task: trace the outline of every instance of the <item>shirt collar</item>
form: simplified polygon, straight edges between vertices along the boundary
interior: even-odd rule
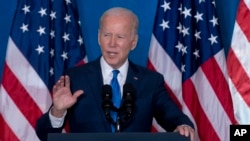
[[[100,60],[101,67],[103,76],[104,78],[113,74],[112,73],[113,68],[107,63],[103,57],[103,55]],[[127,77],[128,65],[129,67],[128,58],[123,65],[119,68],[117,69],[121,72],[118,74],[118,77],[126,78]]]

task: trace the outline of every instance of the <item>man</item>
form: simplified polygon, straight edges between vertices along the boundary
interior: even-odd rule
[[[138,20],[137,16],[127,9],[118,7],[107,10],[100,19],[98,35],[98,41],[102,52],[102,56],[96,60],[88,63],[82,66],[76,67],[69,70],[66,75],[60,78],[53,88],[53,104],[50,110],[46,113],[38,120],[36,128],[36,133],[41,140],[46,140],[48,133],[61,132],[65,124],[65,120],[69,122],[70,132],[112,132],[115,128],[121,132],[150,132],[153,118],[154,117],[157,121],[165,130],[178,132],[182,135],[189,136],[193,141],[194,137],[194,131],[192,122],[189,119],[174,103],[169,96],[164,86],[164,80],[162,75],[134,64],[128,60],[129,51],[135,49],[138,39]],[[124,84],[131,84],[133,94],[130,102],[132,110],[128,121],[126,118],[126,123],[121,120],[119,127],[115,127],[119,121],[120,108],[122,103],[115,105],[111,108],[110,113],[103,109],[103,103],[102,86],[106,84],[110,85],[113,78],[112,70],[118,70],[118,75],[117,77],[120,89],[121,90],[117,92],[121,98],[124,90],[122,89]],[[111,119],[112,113],[116,113],[115,118]],[[115,91],[112,96],[115,97]]]

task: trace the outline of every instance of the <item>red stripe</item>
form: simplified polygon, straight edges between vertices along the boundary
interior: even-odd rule
[[[35,102],[33,100],[25,89],[20,82],[15,76],[11,70],[10,70],[9,66],[5,63],[4,65],[3,80],[2,84],[5,88],[7,92],[22,113],[33,127],[35,127],[36,122],[37,118],[41,116],[42,114],[42,112]]]
[[[183,83],[183,98],[194,119],[197,127],[199,129],[195,129],[197,130],[201,141],[218,141],[220,140],[213,127],[207,117],[205,113],[201,107],[202,107],[199,100],[197,96],[198,95],[191,80],[189,79]]]
[[[0,115],[0,129],[1,127],[0,136],[0,141],[19,141],[19,140],[16,135],[15,135],[11,129],[5,121],[1,114]]]
[[[243,99],[244,99],[246,103],[250,108],[250,99],[249,92],[250,84],[250,80],[248,76],[238,59],[231,47],[228,53],[227,65],[229,73],[228,71],[228,73],[233,83],[237,90],[240,94]]]
[[[182,105],[181,104],[177,98],[174,93],[171,89],[167,84],[168,83],[165,83],[165,87],[167,90],[169,94],[172,99],[177,105],[180,109],[182,109]],[[149,70],[158,71],[156,69],[152,64],[150,60],[148,60],[147,64],[147,68],[151,69]]]
[[[236,124],[237,122],[234,116],[233,107],[231,95],[229,88],[228,83],[225,78],[217,62],[214,58],[215,57],[212,57],[204,63],[201,67],[209,82],[213,89],[216,94],[216,95],[224,109],[230,119],[232,123]],[[212,68],[214,69],[211,69]]]
[[[157,130],[153,125],[151,128],[151,132],[159,132]]]
[[[250,28],[249,24],[250,18],[250,12],[247,6],[244,2],[243,0],[240,0],[239,7],[237,15],[237,21],[241,29],[244,33],[250,43]]]

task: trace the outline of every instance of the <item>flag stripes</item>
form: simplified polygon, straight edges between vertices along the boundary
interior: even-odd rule
[[[232,96],[234,107],[234,112],[237,120],[239,124],[250,124],[250,111],[249,113],[250,107],[250,99],[249,95],[250,87],[250,55],[249,57],[250,51],[250,29],[249,25],[250,17],[250,0],[240,0],[240,1],[236,17],[232,39],[231,43],[231,47],[228,52],[227,63],[228,73],[230,78],[229,79],[230,90],[232,94]]]
[[[42,80],[31,83],[31,82],[26,80],[28,76],[30,80],[37,79],[38,81],[40,77],[38,77],[36,72],[32,68],[25,58],[12,41],[9,37],[9,46],[7,50],[5,67],[3,74],[3,80],[1,86],[1,95],[4,96],[3,93],[5,92],[6,97],[4,98],[7,103],[6,104],[2,103],[0,107],[4,107],[3,112],[4,113],[0,113],[6,116],[1,120],[9,120],[7,121],[2,121],[4,124],[5,122],[11,127],[3,130],[11,129],[7,132],[13,133],[14,132],[18,138],[18,140],[34,140],[34,138],[38,139],[34,130],[37,118],[43,113],[48,110],[51,102],[51,97],[47,90],[47,97],[46,94],[47,87],[43,84]],[[25,129],[25,131],[20,131],[20,127]],[[14,117],[13,115],[13,111],[16,111]],[[8,140],[8,138],[3,138],[3,140]],[[5,137],[8,137],[13,135],[9,135]],[[21,66],[27,66],[25,67],[19,67]],[[3,132],[2,134],[7,134]],[[17,60],[19,61],[12,61]],[[28,74],[30,75],[23,75]],[[11,105],[10,100],[12,103]]]
[[[250,41],[250,29],[249,22],[245,22],[247,21],[250,21],[250,2],[246,0],[245,1],[241,0],[240,0],[239,7],[239,8],[236,19],[240,27],[244,33],[245,37],[246,36],[248,40],[249,43]]]
[[[37,118],[38,117],[42,114],[42,112],[37,105],[32,99],[29,94],[22,85],[19,81],[15,76],[8,66],[5,63],[5,68],[3,73],[4,77],[5,77],[9,78],[4,80],[2,84],[3,88],[5,88],[6,92],[8,93],[10,97],[22,113],[25,118],[26,118],[33,128],[35,128],[35,126]],[[19,93],[22,93],[22,96],[20,97]],[[29,105],[28,105],[23,103],[29,103]],[[26,97],[24,98],[21,97]]]
[[[1,136],[6,138],[2,138],[1,140],[5,141],[9,141],[10,138],[14,138],[16,135],[18,141],[20,140],[25,141],[30,141],[30,140],[34,141],[38,140],[37,136],[36,136],[34,128],[30,124],[28,120],[24,117],[22,112],[19,109],[15,103],[11,98],[4,88],[3,86],[0,91],[1,93],[1,98],[2,100],[1,107],[4,107],[4,109],[1,113],[2,116],[4,121],[7,125],[2,127],[11,127],[6,129],[5,129],[0,132]],[[14,135],[12,134],[6,134],[9,133],[14,133]]]
[[[196,132],[198,132],[199,137],[195,137],[202,141],[219,140],[219,138],[215,131],[214,132],[213,126],[210,122],[205,112],[202,107],[202,102],[199,101],[198,92],[196,92],[195,87],[192,81],[191,80],[187,80],[183,85],[183,96],[185,100],[185,102],[192,115],[191,115],[195,121],[194,122],[196,125]],[[208,136],[208,134],[210,138],[209,139],[205,136]],[[187,95],[188,94],[190,95]]]
[[[228,108],[228,107],[232,106],[230,94],[226,89],[228,89],[228,85],[227,87],[225,72],[221,71],[226,69],[219,68],[224,65],[216,61],[221,62],[221,58],[226,59],[220,56],[224,54],[222,50],[216,55],[201,66],[201,67],[191,79],[186,81],[182,85],[177,85],[178,82],[174,82],[179,79],[180,73],[178,69],[174,70],[175,65],[168,62],[172,61],[167,61],[162,65],[156,62],[161,62],[162,59],[168,60],[168,56],[161,48],[159,44],[157,46],[157,40],[152,36],[151,44],[149,54],[149,68],[153,68],[164,75],[166,85],[168,85],[172,91],[176,94],[176,98],[183,106],[187,105],[187,109],[191,111],[192,115],[191,119],[195,119],[194,123],[196,123],[201,141],[210,140],[212,136],[214,140],[229,140],[229,133],[224,128],[222,131],[222,127],[227,127],[228,130],[231,123],[236,123],[233,113],[232,109]],[[212,81],[219,82],[214,79],[224,80],[224,84],[211,84]],[[198,93],[206,93],[210,95],[201,95]],[[219,75],[216,77],[212,76],[215,73]],[[224,124],[219,122],[221,120],[225,121]],[[172,79],[174,75],[178,79]],[[156,58],[154,54],[158,54]],[[210,71],[214,71],[211,75]],[[211,67],[215,69],[211,70]],[[166,75],[170,73],[172,75]],[[220,120],[217,120],[219,116]],[[173,91],[176,89],[176,92]]]
[[[167,88],[170,93],[180,106],[184,113],[188,115],[195,125],[196,131],[195,136],[195,140],[199,141],[229,141],[229,124],[237,124],[233,111],[233,107],[231,95],[228,84],[228,76],[226,66],[226,60],[224,50],[220,45],[220,37],[218,33],[218,24],[214,8],[216,3],[213,1],[183,1],[181,0],[173,2],[168,0],[160,0],[158,3],[158,8],[156,14],[155,23],[150,46],[148,58],[148,68],[152,69],[162,74],[163,74]],[[179,18],[173,19],[173,16],[179,16]],[[154,124],[155,127],[160,125]]]
[[[18,141],[18,139],[9,126],[5,121],[2,115],[3,115],[1,112],[0,117],[0,122],[1,128],[6,129],[3,131],[2,129],[0,136],[1,139],[5,139],[11,141]],[[2,98],[1,96],[0,98]]]
[[[4,66],[2,81],[0,88],[0,93],[1,101],[0,105],[1,109],[0,114],[0,126],[4,132],[0,132],[0,140],[3,141],[37,141],[39,140],[35,132],[36,121],[43,113],[47,112],[52,103],[52,99],[50,91],[52,87],[65,70],[76,65],[78,63],[84,64],[87,59],[83,40],[79,24],[79,19],[75,0],[50,1],[24,0],[19,0],[13,21],[12,27],[9,38]]]
[[[42,112],[46,112],[50,106],[50,105],[47,104],[52,102],[52,101],[49,90],[43,81],[39,76],[38,74],[31,65],[25,57],[17,47],[13,41],[12,38],[9,38],[8,46],[6,54],[6,62],[9,67],[21,84],[25,89],[27,91],[29,95],[39,107]],[[28,80],[36,80],[34,81],[26,81]],[[29,75],[24,75],[24,74],[28,74]],[[4,77],[3,80],[4,82]]]

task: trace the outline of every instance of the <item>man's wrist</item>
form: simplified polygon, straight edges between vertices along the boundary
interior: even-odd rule
[[[52,106],[51,111],[51,115],[58,118],[64,117],[63,116],[66,111],[67,110],[58,110],[54,108],[56,107]]]

